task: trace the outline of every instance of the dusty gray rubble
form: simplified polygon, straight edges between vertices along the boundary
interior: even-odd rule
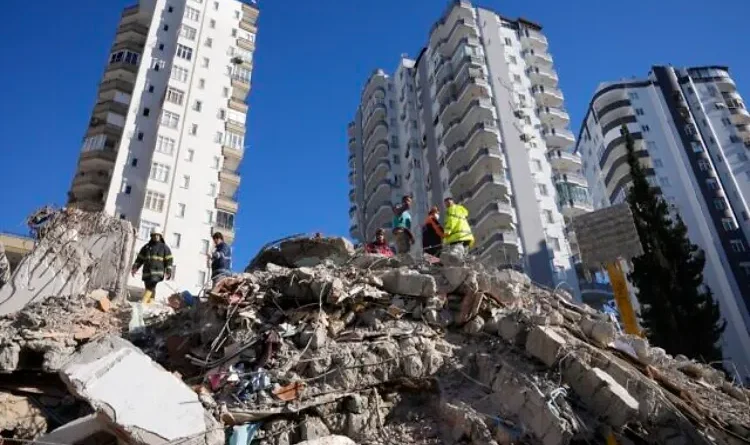
[[[37,242],[32,252],[22,260],[9,281],[0,290],[0,316],[15,313],[30,303],[39,302],[49,297],[76,296],[98,289],[105,289],[114,296],[122,296],[126,290],[127,273],[135,240],[134,232],[129,222],[108,216],[103,213],[89,213],[70,208],[51,214],[45,223],[42,237]]]
[[[346,239],[294,237],[266,247],[244,272],[221,281],[199,305],[182,308],[152,321],[131,344],[117,337],[116,328],[125,329],[122,322],[108,324],[93,336],[65,343],[70,358],[57,368],[72,397],[91,407],[84,417],[48,433],[44,438],[79,437],[81,430],[116,434],[121,443],[165,443],[158,440],[188,436],[206,444],[221,440],[208,433],[226,427],[228,443],[289,444],[542,444],[603,443],[613,438],[618,444],[738,444],[750,441],[750,409],[747,390],[727,380],[720,370],[680,357],[674,358],[642,339],[621,335],[603,315],[571,301],[568,295],[535,286],[525,274],[512,270],[499,270],[452,251],[437,264],[403,258],[384,258],[355,251]],[[117,321],[128,308],[100,309],[100,296],[95,292],[79,310],[72,299],[65,319],[86,327],[82,314],[94,310]],[[0,330],[18,340],[35,312],[48,310],[54,299],[0,320]],[[176,421],[179,401],[190,401],[190,426]],[[121,388],[104,383],[116,376]],[[134,413],[128,410],[140,403],[145,404]],[[162,366],[155,366],[138,348]]]

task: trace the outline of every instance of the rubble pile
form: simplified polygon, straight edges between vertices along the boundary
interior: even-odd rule
[[[117,443],[148,444],[185,443],[230,444],[499,444],[529,443],[551,445],[582,443],[740,444],[750,442],[750,392],[728,381],[721,371],[650,346],[645,340],[620,334],[604,315],[572,301],[569,295],[539,287],[521,272],[492,268],[458,252],[445,252],[438,262],[362,254],[343,238],[291,238],[263,249],[243,273],[223,280],[196,305],[175,296],[161,316],[150,319],[144,331],[128,332],[127,307],[119,304],[103,310],[99,293],[48,299],[0,319],[0,333],[13,339],[0,348],[0,357],[12,356],[15,343],[24,352],[46,332],[64,332],[60,354],[41,348],[40,370],[60,380],[69,399],[86,402],[77,420],[55,429],[39,422],[17,426],[0,410],[0,427],[42,443],[78,443],[96,433],[116,438]],[[17,364],[3,368],[9,382],[26,373],[21,352]],[[87,325],[96,329],[90,337],[70,334]],[[10,412],[27,412],[43,404],[22,405]],[[7,396],[17,397],[23,385],[17,382]],[[42,410],[26,417],[49,420]]]

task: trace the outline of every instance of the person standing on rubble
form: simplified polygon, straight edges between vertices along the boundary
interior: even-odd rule
[[[162,234],[156,231],[152,231],[149,242],[142,247],[131,270],[131,275],[135,276],[136,272],[143,266],[142,278],[145,288],[142,301],[147,304],[156,299],[156,287],[159,282],[171,279],[173,263],[173,257],[170,249],[164,241]]]
[[[393,232],[395,240],[396,249],[396,253],[401,254],[408,254],[414,241],[414,237],[411,231],[411,215],[409,211],[412,203],[412,199],[409,195],[402,197],[402,203],[399,205],[393,206],[394,217],[393,222]]]
[[[425,220],[422,230],[422,241],[423,251],[428,254],[436,257],[440,255],[444,233],[443,228],[439,221],[439,211],[437,206],[433,206],[430,210]]]
[[[220,280],[230,275],[231,273],[231,249],[225,242],[223,236],[220,232],[215,232],[212,237],[215,247],[213,252],[209,254],[211,273],[212,286],[215,287]]]
[[[468,219],[469,215],[468,211],[463,205],[457,204],[452,198],[448,197],[444,201],[446,212],[444,224],[444,231],[443,244],[449,246],[462,245],[465,252],[474,245],[474,239]]]
[[[385,238],[385,230],[381,228],[378,228],[375,233],[375,241],[366,244],[365,249],[366,253],[378,254],[387,257],[392,257],[393,253]]]

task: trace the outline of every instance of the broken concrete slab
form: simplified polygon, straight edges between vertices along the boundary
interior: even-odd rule
[[[357,445],[356,442],[345,436],[335,435],[324,437],[313,440],[309,440],[302,442],[297,443],[297,445]]]
[[[347,239],[340,237],[322,237],[320,238],[307,238],[295,239],[282,242],[279,247],[280,252],[287,264],[296,267],[312,267],[328,260],[336,264],[342,264],[349,260],[355,253],[353,244]]]
[[[111,428],[107,421],[98,414],[94,413],[80,418],[59,427],[35,440],[32,445],[63,444],[72,444],[93,442],[97,439],[108,438],[112,441],[108,443],[125,443],[117,439],[117,431]]]
[[[224,443],[224,437],[219,423],[205,411],[196,393],[174,375],[166,371],[126,340],[113,336],[109,336],[87,344],[66,363],[59,374],[73,394],[89,402],[92,407],[136,443],[141,444],[165,444],[179,441],[186,444],[219,445]]]
[[[390,293],[411,296],[431,297],[436,295],[437,289],[436,281],[434,277],[430,275],[420,273],[415,270],[404,268],[390,270],[379,276],[382,280],[384,289]]]
[[[558,359],[562,357],[567,343],[565,339],[550,327],[546,326],[536,326],[529,333],[526,343],[526,350],[533,356],[541,361],[546,365],[550,367],[556,363]]]
[[[8,393],[0,392],[0,432],[13,431],[15,438],[22,439],[33,439],[46,431],[48,426],[45,417],[42,412],[29,398]]]
[[[47,225],[45,231],[46,235],[38,242],[33,251],[22,260],[8,283],[0,289],[0,316],[15,313],[30,303],[40,301],[52,296],[80,295],[101,288],[116,296],[124,296],[135,238],[133,229],[129,222],[100,213],[89,213],[74,209],[65,209],[54,215]]]

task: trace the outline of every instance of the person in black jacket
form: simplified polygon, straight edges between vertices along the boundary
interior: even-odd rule
[[[434,205],[430,210],[428,215],[425,220],[422,230],[422,237],[423,251],[433,256],[439,257],[442,249],[442,239],[444,235],[443,229],[439,221],[439,209]]]
[[[223,278],[229,276],[231,273],[231,249],[225,242],[223,236],[220,232],[215,232],[212,237],[215,247],[214,252],[210,254],[211,270],[211,276],[213,288]]]
[[[173,257],[170,249],[165,243],[161,234],[156,231],[152,231],[150,241],[142,247],[132,267],[131,273],[134,277],[141,266],[143,266],[142,279],[144,283],[145,289],[143,296],[143,303],[149,303],[156,298],[156,285],[161,281],[171,279],[173,263]]]

